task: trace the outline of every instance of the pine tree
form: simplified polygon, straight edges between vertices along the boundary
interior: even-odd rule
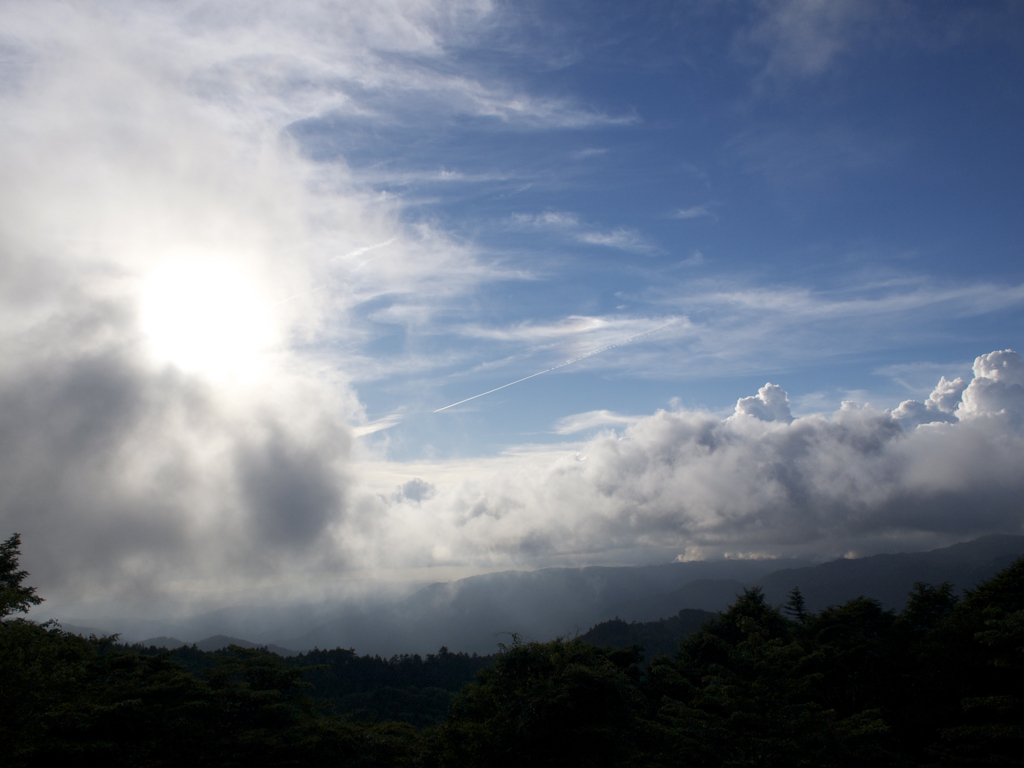
[[[44,600],[37,596],[34,587],[22,586],[22,581],[29,575],[26,571],[18,570],[20,554],[20,534],[15,533],[0,545],[0,618],[4,617],[17,612],[26,613],[31,606],[39,604]]]
[[[805,600],[797,585],[789,592],[789,598],[783,610],[786,614],[800,622],[803,623],[807,615],[805,604]]]

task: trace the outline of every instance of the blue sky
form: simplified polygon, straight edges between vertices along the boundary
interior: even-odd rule
[[[433,357],[452,361],[356,386],[371,419],[402,411],[407,419],[389,433],[394,458],[417,457],[427,445],[446,456],[500,451],[508,442],[546,440],[554,419],[598,408],[645,414],[677,397],[688,407],[727,408],[768,379],[782,382],[812,410],[852,397],[887,407],[932,389],[936,363],[951,374],[963,373],[982,350],[1020,346],[1024,93],[1020,12],[1011,5],[784,4],[536,4],[513,11],[500,5],[478,34],[453,45],[439,59],[409,64],[471,78],[550,108],[549,114],[462,114],[432,104],[388,105],[392,117],[323,115],[294,123],[286,129],[318,162],[344,162],[371,187],[402,200],[405,223],[431,222],[476,251],[478,258],[514,276],[487,281],[425,326],[380,320],[382,310],[402,304],[406,297],[382,295],[360,308],[370,356]],[[692,336],[673,329],[432,417],[429,411],[684,316],[703,328]],[[573,317],[609,322],[613,328],[576,332]],[[493,338],[519,328],[518,338]]]
[[[442,66],[558,104],[575,115],[521,120],[443,114],[379,123],[330,117],[308,120],[289,129],[317,160],[342,160],[381,189],[408,202],[407,220],[431,220],[524,278],[481,286],[470,300],[447,309],[435,327],[417,328],[373,324],[371,354],[453,354],[456,364],[358,389],[372,417],[407,408],[411,416],[390,435],[394,457],[414,457],[427,442],[443,455],[500,451],[509,440],[544,440],[553,420],[575,411],[650,412],[677,396],[687,406],[721,410],[768,379],[782,382],[812,409],[852,396],[892,408],[904,397],[930,392],[938,363],[951,374],[963,373],[980,350],[1021,346],[1023,70],[1019,12],[1011,6],[939,7],[705,4],[575,5],[558,3],[503,13],[497,28],[452,50]],[[685,315],[708,330],[701,339],[664,333],[476,401],[438,418],[419,414],[528,375],[610,340],[629,338],[632,330],[511,340],[503,344],[467,340],[459,330],[566,325],[574,315],[642,326]],[[827,310],[860,301],[833,319],[804,312],[787,297]],[[761,296],[772,307],[762,311],[729,295]]]
[[[1024,449],[1024,150],[1024,12],[1019,3],[783,0],[606,3],[455,0],[68,3],[14,0],[0,9],[0,344],[0,521],[23,534],[26,566],[59,605],[100,599],[141,611],[227,603],[252,590],[279,600],[323,596],[363,580],[443,579],[500,569],[730,557],[829,557],[940,546],[991,532],[1020,532]]]

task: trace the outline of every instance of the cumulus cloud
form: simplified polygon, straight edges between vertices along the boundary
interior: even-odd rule
[[[908,400],[901,403],[892,413],[893,418],[908,428],[924,424],[939,422],[956,422],[954,411],[960,403],[962,395],[967,385],[960,376],[950,382],[943,376],[925,403],[921,403],[915,400]]]
[[[1018,426],[1024,416],[1024,361],[1019,354],[1011,350],[990,352],[977,358],[973,367],[975,377],[963,392],[962,401],[956,408],[956,414],[962,420],[983,417],[1001,416]]]
[[[772,422],[777,421],[791,424],[793,420],[790,410],[790,403],[787,393],[779,386],[769,383],[760,388],[757,395],[739,399],[736,406],[733,418],[744,416],[750,416],[761,421]]]
[[[1024,360],[1014,350],[1002,350],[979,356],[973,366],[974,377],[968,385],[959,377],[952,381],[942,378],[928,399],[923,404],[913,400],[904,401],[892,413],[893,417],[908,427],[937,422],[968,421],[972,419],[997,417],[1013,425],[1019,425],[1024,414]]]
[[[463,481],[439,483],[436,497],[414,508],[400,504],[380,508],[381,529],[394,549],[378,555],[386,560],[399,550],[409,562],[473,564],[477,567],[548,564],[597,556],[639,561],[695,552],[711,557],[740,551],[752,556],[795,554],[822,555],[936,546],[991,532],[1021,532],[1024,520],[1019,500],[1023,491],[1024,435],[1021,430],[1021,357],[1006,350],[979,357],[971,384],[943,379],[925,406],[930,420],[912,419],[909,405],[891,413],[848,402],[837,412],[793,418],[784,389],[769,383],[753,397],[741,398],[730,418],[689,410],[663,411],[631,421],[620,433],[607,431],[590,440],[523,460],[520,456],[480,473],[463,464]],[[563,419],[567,427],[617,421],[598,412]]]

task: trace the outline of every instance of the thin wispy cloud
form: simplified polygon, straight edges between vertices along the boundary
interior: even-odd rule
[[[580,226],[579,218],[574,214],[568,212],[552,211],[547,211],[537,214],[517,213],[513,215],[512,220],[514,224],[527,227],[563,229],[574,229]]]
[[[1024,287],[987,285],[939,286],[914,278],[887,285],[852,285],[840,290],[822,291],[786,286],[723,289],[722,283],[699,282],[696,290],[659,288],[645,306],[653,312],[647,316],[626,315],[568,316],[553,322],[526,321],[506,326],[487,326],[474,323],[453,324],[448,330],[466,338],[516,346],[522,351],[504,365],[519,365],[535,354],[575,354],[583,344],[601,344],[619,334],[641,333],[665,323],[654,311],[670,307],[677,322],[657,336],[655,345],[620,350],[616,355],[587,361],[598,370],[630,371],[633,376],[693,380],[709,365],[724,374],[747,375],[760,370],[776,370],[780,364],[793,365],[841,359],[881,345],[883,337],[895,346],[913,338],[932,339],[936,322],[996,313],[1024,305]],[[691,267],[705,263],[699,252],[676,266]],[[431,368],[429,358],[419,358],[413,369],[425,371]],[[453,365],[452,358],[438,358],[438,369]],[[397,360],[385,369],[370,363],[373,370],[394,370],[402,364]]]
[[[639,421],[642,417],[623,415],[603,409],[564,417],[558,420],[554,426],[555,433],[562,435],[570,435],[598,427],[627,427]]]
[[[565,338],[579,334],[612,328],[617,329],[622,327],[623,321],[597,317],[571,316],[556,323],[540,324],[529,322],[521,323],[513,327],[489,328],[474,326],[463,326],[458,329],[461,334],[474,337],[506,341],[534,342]]]
[[[658,249],[651,244],[637,231],[620,228],[607,232],[588,231],[578,233],[576,237],[580,242],[640,253],[649,253]]]
[[[805,289],[764,289],[711,292],[690,299],[712,305],[732,306],[775,313],[805,317],[865,317],[918,310],[930,307],[941,307],[960,316],[993,312],[1024,303],[1024,285],[1006,285],[982,284],[955,286],[917,285],[908,285],[906,290],[878,291],[869,285],[865,291],[881,295],[856,295],[861,292],[855,287],[849,291],[817,292]]]
[[[352,428],[352,434],[356,437],[361,437],[389,429],[402,422],[403,414],[391,414],[387,416]]]
[[[608,148],[591,147],[573,151],[570,155],[575,159],[585,159],[585,158],[602,156],[608,154]]]
[[[605,231],[596,230],[580,220],[576,214],[560,211],[549,211],[537,214],[516,213],[513,217],[512,222],[518,226],[539,229],[547,229],[563,232],[565,236],[585,244],[598,245],[610,248],[640,253],[651,253],[660,250],[637,231],[620,227]]]
[[[794,81],[821,77],[846,65],[858,55],[898,47],[907,50],[937,51],[982,39],[1001,36],[1000,29],[1019,20],[1019,12],[1012,4],[994,3],[979,7],[954,4],[940,9],[910,2],[890,2],[886,0],[837,0],[830,2],[815,0],[772,0],[758,4],[749,22],[737,31],[732,46],[733,55],[747,63],[755,63],[760,69],[754,81],[755,88],[783,87]]]
[[[838,58],[852,47],[863,42],[869,34],[884,31],[886,21],[899,14],[892,5],[880,2],[855,2],[848,0],[821,3],[816,0],[782,0],[762,5],[763,15],[757,23],[738,38],[737,45],[762,49],[767,56],[763,72],[764,77],[811,77],[825,72]]]
[[[694,251],[691,256],[677,263],[677,266],[682,267],[691,267],[698,266],[705,263],[705,258],[703,253],[699,251]]]
[[[698,205],[691,207],[680,209],[672,216],[675,218],[685,220],[699,219],[700,218],[715,217],[708,205]]]
[[[579,362],[602,354],[610,350],[632,344],[661,331],[675,323],[674,319],[654,329],[648,330],[625,339],[618,340],[613,343],[607,344],[599,348],[590,350],[543,370],[531,374],[486,391],[458,401],[435,410],[434,413],[439,413],[531,379],[575,364]]]

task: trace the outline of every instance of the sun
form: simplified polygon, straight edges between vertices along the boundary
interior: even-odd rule
[[[150,353],[159,362],[213,378],[250,377],[260,371],[262,359],[274,344],[275,334],[272,306],[261,293],[256,283],[239,264],[227,260],[183,259],[161,263],[146,276],[141,295],[140,322]]]

